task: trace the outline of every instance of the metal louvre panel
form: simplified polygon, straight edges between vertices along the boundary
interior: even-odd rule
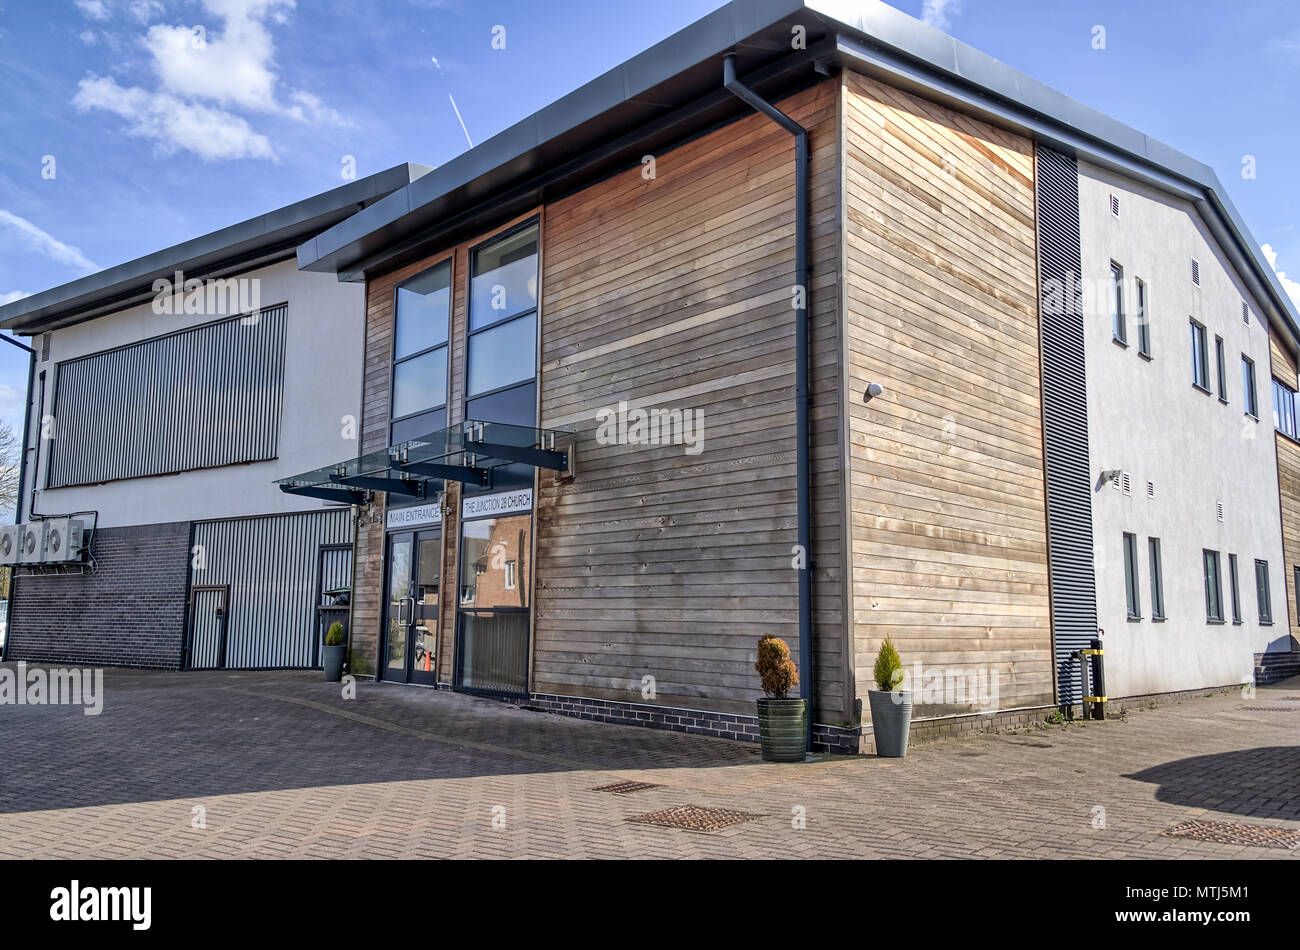
[[[313,662],[321,546],[352,544],[352,526],[349,508],[299,514],[195,523],[194,544],[206,563],[192,572],[193,586],[230,585],[226,635],[226,667],[234,668],[310,667]],[[350,578],[350,567],[341,584]]]
[[[246,317],[235,317],[61,363],[57,367],[54,405],[55,429],[48,461],[48,487],[82,485],[276,458],[282,399],[282,381],[287,304]]]
[[[1077,163],[1074,159],[1041,146],[1037,148],[1037,209],[1040,264],[1040,307],[1045,455],[1053,636],[1059,703],[1076,703],[1083,698],[1079,661],[1070,654],[1089,646],[1097,631],[1092,514],[1092,482],[1089,452],[1084,321],[1080,284],[1082,276]]]
[[[349,586],[351,579],[351,550],[346,548],[322,551],[320,592]],[[327,598],[322,595],[320,603],[324,604]]]

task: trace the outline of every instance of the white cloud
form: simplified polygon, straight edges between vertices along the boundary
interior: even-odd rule
[[[243,118],[226,111],[184,101],[167,93],[151,93],[139,88],[118,86],[112,77],[91,77],[81,80],[73,104],[82,110],[101,109],[114,113],[129,122],[128,134],[153,140],[162,154],[171,154],[183,149],[194,153],[204,160],[263,158],[275,160],[276,156],[267,137],[254,131]]]
[[[157,16],[162,15],[165,11],[163,4],[157,0],[133,0],[128,5],[128,11],[132,17],[142,24],[146,24]]]
[[[961,13],[964,0],[924,0],[921,19],[924,23],[940,30],[949,29],[951,18]]]
[[[15,301],[31,295],[29,293],[21,291],[15,291],[13,292],[0,292],[0,306],[6,305]]]
[[[1277,264],[1278,255],[1271,245],[1263,244],[1262,250],[1269,264],[1273,269],[1281,284],[1296,306],[1300,308],[1300,282],[1289,278],[1286,273],[1278,269]]]
[[[84,30],[79,34],[79,38],[82,43],[86,45],[94,45],[97,41],[97,36],[92,30]]]
[[[19,235],[24,241],[24,246],[62,264],[88,273],[100,270],[99,266],[89,259],[77,248],[60,241],[31,222],[4,209],[0,209],[0,225]]]
[[[92,20],[101,21],[108,18],[109,12],[105,3],[101,0],[75,0],[75,4],[80,11],[87,17]]]
[[[114,80],[89,75],[81,81],[73,103],[83,109],[104,109],[129,120],[128,134],[153,139],[165,154],[186,148],[207,160],[245,158],[276,158],[268,137],[253,130],[245,116],[250,113],[287,118],[301,123],[347,125],[351,123],[311,92],[294,88],[281,89],[269,23],[286,23],[296,0],[202,0],[203,9],[217,22],[190,27],[154,24],[140,41],[149,54],[151,68],[158,81],[157,89],[118,86]],[[129,8],[142,22],[163,9],[155,0],[133,0]]]

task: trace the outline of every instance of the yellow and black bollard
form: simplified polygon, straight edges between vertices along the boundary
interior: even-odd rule
[[[1085,696],[1082,701],[1084,705],[1084,717],[1104,721],[1107,698],[1104,680],[1103,648],[1100,639],[1092,639],[1090,649],[1080,650],[1081,664],[1086,656],[1090,661],[1090,682],[1092,695]]]

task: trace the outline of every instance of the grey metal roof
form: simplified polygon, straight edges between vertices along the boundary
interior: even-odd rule
[[[219,277],[275,258],[292,256],[293,250],[304,240],[340,222],[363,207],[406,186],[432,170],[427,166],[404,163],[279,209],[21,299],[0,307],[0,327],[26,336],[89,320],[151,299],[153,280],[172,277],[177,269],[194,278]]]
[[[301,269],[337,272],[341,279],[354,280],[423,257],[435,242],[466,233],[490,218],[504,219],[639,161],[642,155],[730,120],[745,107],[721,90],[722,56],[735,51],[744,81],[765,95],[814,79],[814,62],[872,72],[1084,159],[1120,170],[1192,201],[1275,326],[1285,331],[1292,347],[1300,346],[1300,316],[1211,168],[1037,81],[878,0],[734,0],[695,23],[305,243],[297,251]],[[791,50],[791,29],[798,24],[807,29],[807,50]]]

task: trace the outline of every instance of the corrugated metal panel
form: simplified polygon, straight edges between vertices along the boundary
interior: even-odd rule
[[[48,467],[48,487],[90,484],[275,458],[282,399],[282,374],[287,306],[282,305],[249,317],[235,317],[58,364],[54,408],[55,426]]]
[[[319,590],[322,592],[321,605],[332,599],[323,596],[323,591],[350,586],[351,580],[351,548],[338,548],[321,551],[321,581]]]
[[[1089,456],[1084,322],[1081,292],[1081,257],[1077,163],[1074,159],[1041,146],[1037,150],[1037,185],[1044,429],[1053,635],[1059,703],[1077,703],[1082,697],[1079,662],[1070,656],[1098,634],[1093,547],[1091,464]]]
[[[196,566],[192,573],[193,586],[230,585],[226,625],[225,666],[231,668],[310,667],[317,660],[314,653],[322,546],[352,544],[352,523],[348,508],[298,514],[195,523]]]

